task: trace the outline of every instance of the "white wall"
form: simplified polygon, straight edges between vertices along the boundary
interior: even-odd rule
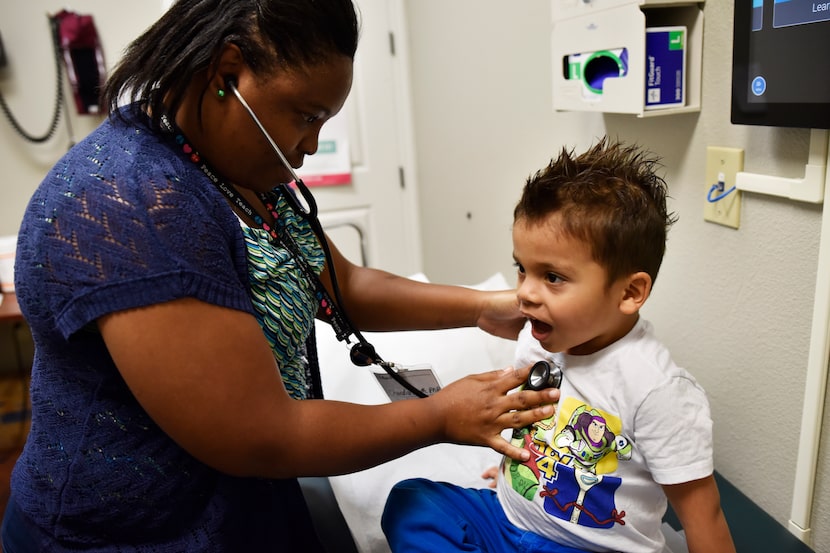
[[[407,5],[425,271],[435,281],[475,282],[498,270],[513,277],[510,234],[513,207],[527,175],[545,165],[563,146],[583,149],[603,132],[641,144],[662,156],[672,196],[670,208],[681,218],[670,233],[667,256],[645,313],[674,352],[676,360],[693,372],[709,392],[715,420],[716,468],[783,525],[790,516],[795,458],[798,445],[817,262],[821,207],[744,193],[739,231],[703,222],[705,148],[709,145],[745,148],[747,171],[794,177],[803,177],[809,139],[809,130],[735,126],[729,120],[732,37],[732,3],[710,0],[705,6],[702,107],[701,113],[639,119],[634,116],[551,112],[550,0],[408,0]],[[821,461],[813,522],[816,551],[830,551],[830,458]]]
[[[29,0],[25,2],[2,0],[0,4],[0,31],[8,60],[8,67],[0,70],[0,91],[17,120],[30,135],[40,136],[48,129],[54,108],[56,93],[55,66],[53,48],[46,14],[54,14],[64,9],[94,16],[107,66],[111,68],[129,41],[138,35],[162,14],[162,0],[75,0],[69,5],[63,0]],[[69,133],[64,110],[57,131],[50,141],[37,145],[26,142],[15,134],[7,121],[0,114],[0,165],[3,169],[3,182],[0,187],[4,199],[0,203],[0,235],[16,233],[26,204],[34,190],[48,170],[69,147]],[[69,120],[75,139],[79,140],[101,122],[100,116],[76,115],[72,98],[68,96]],[[65,90],[69,90],[64,76]]]

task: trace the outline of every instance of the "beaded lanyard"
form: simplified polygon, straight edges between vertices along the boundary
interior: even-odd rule
[[[262,229],[266,231],[273,240],[291,253],[305,277],[315,287],[315,297],[321,311],[328,319],[339,341],[347,341],[354,332],[332,300],[318,275],[309,264],[295,240],[286,232],[279,232],[285,228],[285,223],[277,209],[276,203],[273,199],[274,193],[268,194],[262,193],[258,195],[264,207],[273,218],[274,227],[263,219],[244,197],[202,158],[198,152],[191,146],[182,131],[164,114],[161,119],[162,128],[173,136],[173,140],[189,161],[198,166],[208,178],[231,203],[235,205]],[[312,325],[312,333],[306,343],[310,363],[313,367],[311,372],[314,397],[322,397],[322,393]],[[278,193],[287,194],[292,193],[284,185],[280,185]]]
[[[269,194],[259,193],[259,198],[268,212],[273,216],[276,228],[272,228],[238,192],[231,184],[226,182],[188,143],[183,133],[165,114],[161,116],[161,126],[173,136],[175,142],[192,162],[197,165],[218,189],[276,241],[292,254],[306,278],[315,288],[315,295],[321,310],[326,316],[334,331],[338,341],[350,342],[349,337],[354,336],[358,342],[351,347],[350,356],[353,363],[359,366],[366,366],[376,364],[385,370],[390,377],[416,397],[426,397],[425,393],[412,385],[395,370],[396,365],[382,360],[373,347],[351,324],[348,318],[333,301],[317,273],[311,268],[294,239],[287,232],[283,233],[278,232],[285,224],[272,199],[275,192]],[[314,397],[322,397],[319,368],[316,358],[314,328],[312,324],[311,333],[306,343],[310,359],[313,357],[312,383],[320,393]],[[316,227],[311,225],[330,263],[328,250],[318,222]],[[290,204],[293,192],[284,183],[278,186],[279,194],[285,194]],[[334,266],[331,266],[332,281],[335,282]]]

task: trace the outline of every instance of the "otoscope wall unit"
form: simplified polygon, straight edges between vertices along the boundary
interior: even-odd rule
[[[642,117],[700,111],[701,87],[703,12],[699,3],[683,0],[552,0],[553,108],[558,111],[585,111],[632,114]]]

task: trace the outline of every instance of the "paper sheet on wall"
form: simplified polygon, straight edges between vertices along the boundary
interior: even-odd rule
[[[346,112],[342,111],[322,126],[318,140],[318,149],[316,153],[305,158],[303,166],[296,172],[308,187],[345,185],[351,183],[351,163],[348,139],[348,130]]]

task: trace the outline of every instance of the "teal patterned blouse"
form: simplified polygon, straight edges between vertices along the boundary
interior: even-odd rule
[[[315,295],[315,285],[306,277],[290,250],[272,239],[268,232],[242,223],[242,228],[247,248],[249,281],[251,288],[251,296],[257,318],[270,345],[281,372],[282,378],[289,394],[296,399],[303,399],[309,396],[310,383],[307,377],[308,360],[306,354],[305,342],[311,331],[318,304]],[[309,224],[294,213],[283,196],[278,194],[277,209],[283,224],[281,231],[289,233],[310,266],[319,274],[324,264],[324,256],[320,245]]]

